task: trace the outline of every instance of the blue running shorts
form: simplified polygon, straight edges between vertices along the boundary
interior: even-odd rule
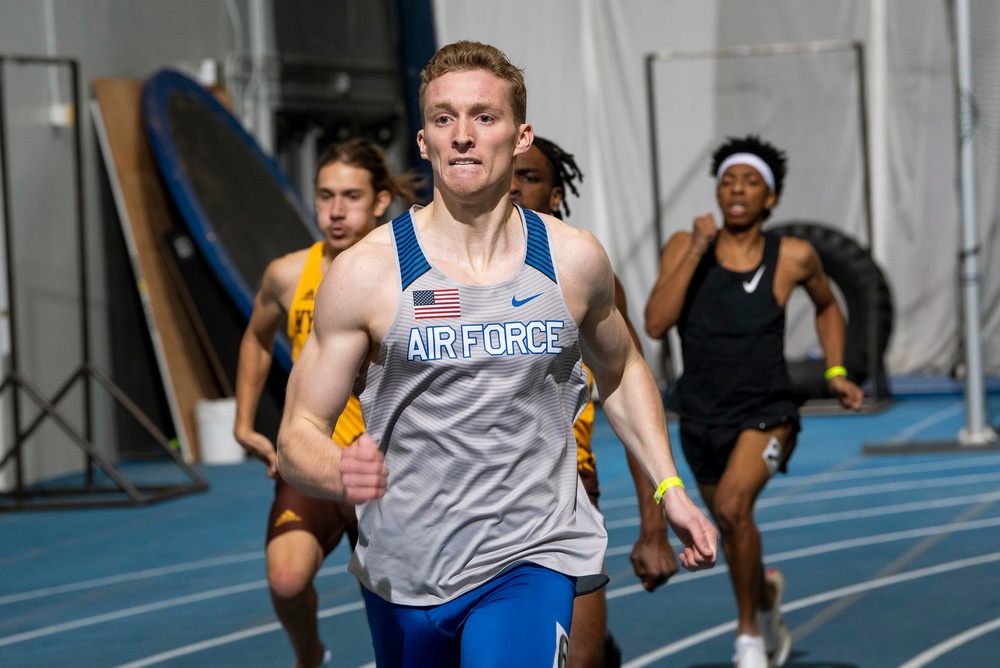
[[[560,668],[565,666],[576,579],[531,563],[519,563],[507,569],[490,581],[448,602],[434,606],[409,606],[390,603],[365,588],[363,592],[378,668],[445,668],[449,666],[468,668]]]

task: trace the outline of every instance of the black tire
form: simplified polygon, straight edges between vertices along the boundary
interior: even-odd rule
[[[810,242],[817,252],[828,277],[839,289],[846,303],[846,321],[844,363],[850,379],[859,384],[867,380],[871,371],[870,356],[875,355],[877,374],[871,393],[880,397],[888,396],[884,370],[884,356],[892,330],[894,316],[891,291],[883,273],[874,261],[869,252],[844,233],[822,224],[810,222],[794,221],[777,224],[767,230],[782,236],[791,236]],[[822,360],[788,360],[788,366],[794,390],[800,403],[810,399],[830,398],[826,381],[823,375],[825,365]],[[875,346],[870,346],[869,320],[872,315],[876,318],[877,333]]]

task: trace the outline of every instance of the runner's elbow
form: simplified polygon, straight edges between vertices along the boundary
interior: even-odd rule
[[[669,328],[668,322],[661,314],[654,310],[647,309],[645,316],[645,331],[651,338],[658,339],[663,337]]]

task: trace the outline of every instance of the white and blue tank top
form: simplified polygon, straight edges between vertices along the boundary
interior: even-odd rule
[[[602,517],[589,501],[577,475],[576,446],[572,425],[588,401],[587,375],[582,366],[577,327],[562,294],[545,224],[533,211],[519,209],[527,238],[524,261],[512,278],[492,286],[467,285],[450,280],[423,253],[410,210],[391,222],[400,280],[396,317],[380,344],[378,359],[359,378],[357,388],[368,432],[378,441],[390,473],[384,498],[358,506],[360,538],[349,569],[365,587],[391,602],[409,605],[441,604],[486,582],[511,565],[525,560],[578,578],[578,590],[592,589],[601,571],[607,540]]]

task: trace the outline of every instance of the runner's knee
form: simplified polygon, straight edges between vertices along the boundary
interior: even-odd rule
[[[748,525],[753,523],[753,506],[751,494],[743,493],[733,493],[729,494],[717,494],[713,506],[714,515],[720,529],[724,534],[741,531]]]
[[[302,594],[311,584],[315,572],[305,563],[297,563],[290,561],[283,561],[279,563],[268,563],[268,583],[273,595],[282,599],[292,599]]]

